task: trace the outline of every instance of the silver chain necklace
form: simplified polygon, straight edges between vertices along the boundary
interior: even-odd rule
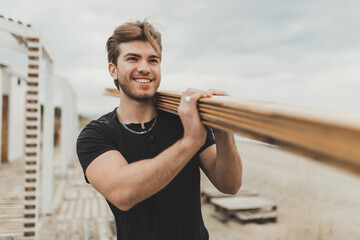
[[[126,126],[127,125],[120,122],[126,130],[127,130],[135,134],[139,135],[143,135],[151,131],[155,125],[157,121],[157,114],[152,125],[148,130],[141,131],[139,132],[131,129]]]

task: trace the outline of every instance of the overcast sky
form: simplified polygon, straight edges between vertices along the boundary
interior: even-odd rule
[[[103,96],[106,87],[113,87],[113,82],[107,71],[107,63],[105,43],[115,27],[128,20],[149,18],[162,33],[163,45],[162,79],[161,90],[184,90],[189,87],[205,89],[210,88],[219,88],[228,91],[232,96],[250,99],[271,101],[348,111],[360,111],[360,1],[341,0],[306,0],[300,1],[278,0],[269,1],[229,0],[218,1],[214,0],[171,1],[167,0],[139,1],[104,0],[100,1],[70,0],[55,1],[41,0],[1,0],[0,14],[31,25],[43,33],[54,58],[56,74],[66,78],[77,92],[78,108],[79,112],[88,116],[97,117],[115,108],[119,101],[115,98]]]

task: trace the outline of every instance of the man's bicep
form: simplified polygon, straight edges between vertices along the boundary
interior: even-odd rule
[[[126,160],[121,153],[115,150],[111,150],[102,154],[93,160],[86,169],[85,174],[87,178],[92,186],[109,200],[111,194],[111,190],[114,189],[114,184],[118,175],[120,168],[128,164]]]

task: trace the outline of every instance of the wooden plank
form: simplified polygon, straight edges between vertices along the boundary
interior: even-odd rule
[[[82,239],[81,236],[81,229],[80,225],[81,225],[79,220],[77,219],[72,219],[74,220],[70,221],[71,225],[71,229],[70,240],[78,240]]]
[[[0,238],[6,239],[10,239],[10,237],[13,239],[22,239],[24,228],[24,210],[23,201],[18,199],[14,200],[1,199],[0,212]]]
[[[247,210],[266,209],[275,209],[277,208],[276,204],[272,201],[261,197],[256,196],[244,197],[239,196],[235,196],[235,197],[218,198],[214,198],[210,200],[211,203],[218,207],[227,211],[242,211]]]
[[[84,218],[90,218],[91,214],[91,201],[90,199],[86,199],[85,201],[84,210]]]
[[[73,189],[72,188],[68,189],[65,193],[65,200],[76,200],[78,197],[78,193],[77,189]]]
[[[63,197],[65,186],[65,181],[60,181],[55,191],[53,202],[53,206],[54,212],[57,212],[59,208],[62,201],[63,201]]]
[[[201,118],[203,123],[211,127],[216,127],[226,131],[235,132],[248,137],[268,143],[280,146],[290,151],[327,162],[339,167],[360,173],[360,117],[356,115],[352,117],[337,116],[336,114],[311,109],[271,103],[241,100],[229,97],[219,96],[210,98],[200,99],[198,105]],[[159,92],[156,104],[159,109],[176,114],[180,98],[180,93]]]
[[[82,239],[87,240],[94,240],[95,238],[95,228],[94,223],[92,219],[86,219],[83,221],[84,227],[84,238]]]
[[[66,220],[70,220],[74,218],[75,208],[76,204],[76,200],[70,200],[69,203],[69,208],[66,214]]]
[[[19,209],[17,210],[23,209],[23,205],[19,205],[7,204],[3,204],[1,205],[0,206],[0,211],[3,210],[11,210],[9,209],[13,210],[16,209],[14,210]]]
[[[67,223],[68,222],[62,221],[58,221],[56,224],[56,240],[65,240],[70,239],[68,238],[69,234]]]
[[[219,221],[223,223],[226,223],[233,217],[226,212],[224,211],[216,211],[210,215]]]
[[[251,222],[261,223],[272,222],[276,222],[277,218],[277,214],[276,211],[240,211],[242,212],[237,212],[233,213],[233,216],[237,218],[240,222],[244,223]]]
[[[98,218],[97,223],[98,240],[109,240],[109,236],[106,228],[107,222],[107,220],[103,218]]]
[[[210,187],[202,189],[202,195],[204,195],[209,201],[211,197],[212,198],[222,198],[226,197],[243,196],[257,196],[258,194],[256,191],[243,187],[234,195],[230,194],[226,194],[221,192],[214,187]]]
[[[108,209],[107,209],[108,207],[106,201],[103,199],[102,198],[99,202],[100,208],[100,215],[101,217],[105,217],[108,216]]]
[[[61,204],[60,209],[58,214],[58,218],[60,221],[64,221],[66,216],[66,214],[68,210],[69,205],[69,201],[65,201]]]
[[[0,240],[13,240],[22,239],[22,234],[17,232],[11,232],[7,234],[1,234],[0,232]]]
[[[99,209],[98,200],[97,198],[93,198],[91,202],[92,202],[92,206],[91,209],[92,207],[91,214],[92,218],[96,218],[99,217]]]
[[[77,202],[76,207],[75,218],[82,218],[83,214],[84,202],[83,204],[84,200],[81,198],[80,198],[75,202]]]
[[[14,216],[9,216],[2,218],[0,218],[0,223],[1,225],[7,223],[12,222],[21,223],[21,225],[22,225],[24,221],[23,214],[20,215],[22,216],[12,217]]]
[[[22,212],[20,213],[12,213],[2,214],[2,216],[0,216],[0,220],[5,219],[5,220],[8,219],[16,219],[14,218],[18,219],[22,219],[24,218],[24,214]]]

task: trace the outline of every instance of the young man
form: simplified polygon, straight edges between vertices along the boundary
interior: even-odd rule
[[[78,157],[83,168],[86,180],[105,197],[115,217],[118,239],[133,240],[186,240],[209,239],[208,233],[204,225],[201,213],[200,194],[200,167],[215,186],[222,192],[235,194],[241,186],[242,172],[241,160],[236,148],[233,134],[221,131],[215,131],[215,141],[211,130],[200,122],[197,104],[198,99],[215,95],[225,95],[224,92],[215,90],[203,91],[189,89],[183,93],[178,111],[180,117],[155,109],[154,96],[159,86],[161,78],[160,66],[161,60],[161,35],[150,23],[137,21],[125,23],[117,28],[107,42],[109,72],[120,92],[120,104],[115,110],[88,124],[80,134],[77,143]]]

